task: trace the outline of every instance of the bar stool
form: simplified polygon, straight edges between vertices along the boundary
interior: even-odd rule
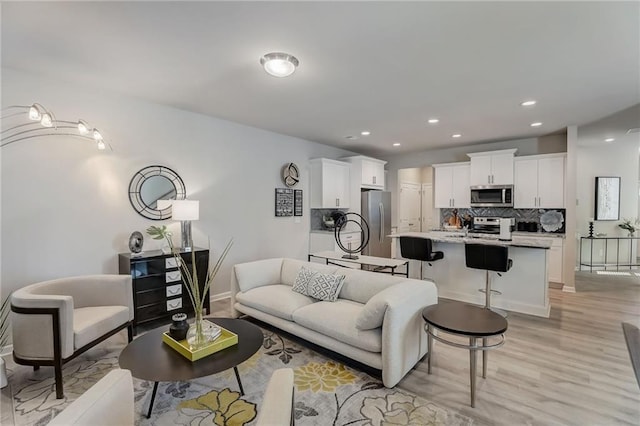
[[[485,270],[486,274],[485,289],[478,290],[485,293],[485,309],[491,309],[491,293],[501,294],[501,292],[491,289],[491,283],[489,273],[491,271],[496,271],[500,277],[500,272],[505,272],[509,271],[513,263],[512,259],[508,259],[508,247],[504,246],[488,244],[465,244],[465,254],[466,266],[469,268]],[[507,313],[496,311],[505,317]]]
[[[433,265],[430,263],[444,258],[443,252],[439,251],[432,251],[432,240],[427,238],[411,237],[405,236],[400,238],[400,248],[402,257],[408,259],[416,260],[420,261],[420,279],[423,280],[423,262],[428,262],[429,266]]]

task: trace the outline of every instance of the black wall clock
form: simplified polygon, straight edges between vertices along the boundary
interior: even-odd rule
[[[288,187],[292,187],[296,185],[299,181],[300,177],[298,166],[294,163],[287,163],[283,168],[282,174],[284,183]]]

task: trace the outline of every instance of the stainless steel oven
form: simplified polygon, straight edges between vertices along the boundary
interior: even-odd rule
[[[470,207],[513,207],[513,185],[484,185],[482,186],[472,186],[470,189],[471,193],[470,198]]]

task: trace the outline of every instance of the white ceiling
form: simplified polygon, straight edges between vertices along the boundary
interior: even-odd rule
[[[2,2],[2,65],[81,84],[99,87],[161,103],[331,145],[375,155],[424,150],[430,148],[536,136],[557,131],[568,125],[588,123],[640,102],[640,2],[347,2],[171,2]],[[294,76],[282,80],[267,75],[258,64],[260,56],[271,51],[286,51],[301,60]],[[350,142],[344,136],[357,134],[366,129],[373,134]],[[518,103],[531,97],[539,102],[535,107],[524,109]],[[441,120],[437,126],[425,124],[431,116]],[[530,128],[530,122],[543,121],[542,127]],[[451,134],[459,132],[464,137],[452,141]],[[392,142],[400,142],[403,146],[393,149]]]

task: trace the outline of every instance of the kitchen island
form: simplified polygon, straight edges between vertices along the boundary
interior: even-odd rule
[[[550,308],[548,289],[548,259],[551,243],[548,239],[525,236],[513,236],[511,241],[499,241],[496,236],[465,234],[461,232],[441,231],[430,232],[408,232],[392,234],[396,248],[396,257],[401,258],[398,237],[407,236],[432,239],[434,251],[441,251],[445,254],[443,259],[433,262],[431,266],[424,264],[424,278],[434,281],[437,287],[439,297],[461,301],[480,305],[484,305],[484,294],[477,290],[485,288],[485,271],[466,268],[464,244],[469,243],[502,245],[509,247],[509,258],[513,260],[513,266],[509,271],[498,276],[495,272],[490,272],[491,288],[503,294],[492,296],[492,306],[510,311],[545,317],[549,317]],[[412,261],[411,271],[420,271],[419,261]],[[412,278],[418,278],[418,272],[412,272]]]

